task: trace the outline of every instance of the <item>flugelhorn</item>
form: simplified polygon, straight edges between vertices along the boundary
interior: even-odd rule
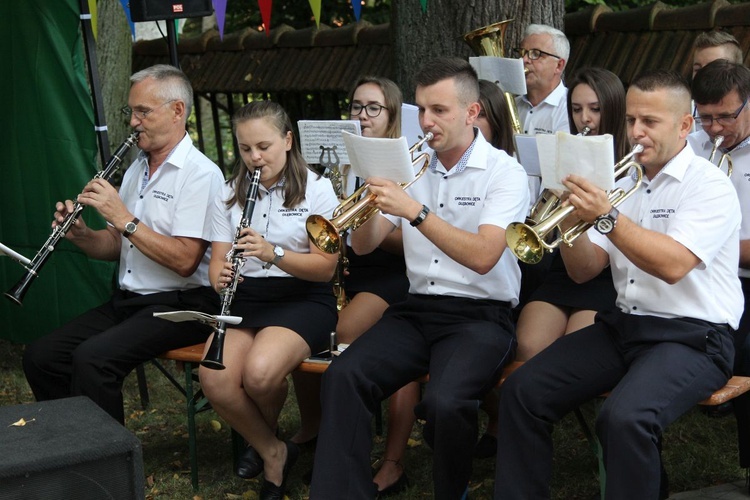
[[[247,192],[245,204],[241,218],[236,228],[233,246],[226,258],[232,263],[232,275],[230,283],[220,291],[221,304],[220,317],[230,316],[230,310],[239,282],[245,259],[243,251],[235,248],[243,229],[249,227],[257,198],[261,172],[261,168],[255,168]],[[223,351],[227,324],[224,319],[220,319],[214,330],[214,336],[204,358],[200,363],[204,367],[217,370],[225,369],[223,362]]]
[[[474,30],[463,35],[464,41],[470,46],[477,56],[484,56],[505,57],[504,38],[506,29],[513,19],[506,19]],[[514,95],[508,92],[503,92],[509,111],[512,128],[515,134],[522,134],[522,129]]]
[[[717,167],[721,170],[726,159],[727,169],[727,176],[730,177],[733,171],[733,162],[729,152],[721,154]],[[714,158],[717,152],[719,147],[723,142],[725,138],[721,135],[717,135],[714,139],[712,149],[708,160],[712,163],[714,162]]]
[[[30,286],[59,243],[64,237],[79,217],[85,206],[76,201],[72,212],[67,214],[62,223],[56,225],[49,237],[35,255],[29,264],[23,266],[27,271],[15,286],[5,293],[6,297],[18,305],[22,305],[24,297]],[[110,180],[112,176],[118,169],[127,151],[138,142],[139,131],[134,131],[118,148],[111,157],[105,167],[95,175],[92,180],[99,179]]]
[[[373,205],[376,196],[371,193],[363,194],[370,184],[365,184],[340,203],[333,213],[331,221],[320,215],[311,215],[306,222],[306,227],[308,236],[315,246],[322,251],[331,254],[339,252],[341,246],[346,244],[342,240],[342,233],[348,230],[356,230],[380,210]],[[420,178],[425,172],[429,164],[429,154],[421,153],[417,158],[412,160],[413,166],[423,162],[422,166],[414,179],[407,183],[400,183],[401,188],[405,190]],[[433,134],[429,131],[424,137],[410,148],[409,153],[413,156],[425,142],[432,140]]]
[[[562,243],[571,246],[576,238],[590,228],[594,224],[580,221],[565,231],[556,239],[549,244],[545,241],[550,233],[576,209],[573,205],[559,207],[537,224],[533,225],[518,222],[510,224],[506,230],[506,240],[508,247],[518,259],[527,264],[537,264],[542,260],[545,250],[550,252]],[[609,192],[608,197],[612,206],[616,207],[635,192],[642,182],[643,170],[640,164],[630,159],[635,155],[643,151],[643,145],[636,144],[628,154],[615,165],[615,178],[619,178],[634,167],[636,175],[635,185],[626,192],[621,188],[615,188]]]
[[[560,197],[552,190],[548,189],[544,189],[530,209],[529,215],[526,219],[526,225],[537,224],[548,217],[560,204]],[[576,135],[581,136],[585,136],[589,134],[591,130],[587,125]]]

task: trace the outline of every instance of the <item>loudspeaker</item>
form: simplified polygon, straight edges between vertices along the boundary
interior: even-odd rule
[[[145,495],[141,441],[85,396],[63,399],[16,406],[0,407],[0,441],[2,448],[0,455],[0,497],[4,500],[64,500],[143,499]],[[24,418],[26,424],[22,426],[10,425]]]
[[[174,19],[178,18],[201,17],[209,16],[213,13],[212,0],[130,0],[129,4],[131,15],[131,21],[137,22]]]

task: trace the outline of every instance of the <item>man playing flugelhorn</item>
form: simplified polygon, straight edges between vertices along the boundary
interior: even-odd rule
[[[614,208],[605,192],[579,176],[570,175],[564,181],[577,217],[594,228],[560,250],[570,277],[582,283],[610,265],[617,294],[617,309],[598,313],[593,325],[563,337],[526,362],[504,382],[501,393],[495,499],[550,499],[549,479],[552,475],[552,425],[577,406],[603,393],[610,392],[599,413],[595,427],[602,447],[607,478],[605,495],[606,499],[658,499],[660,480],[658,438],[670,423],[725,384],[731,375],[733,358],[732,329],[736,328],[742,311],[742,293],[735,269],[739,254],[740,209],[735,190],[726,176],[706,160],[695,155],[685,141],[692,127],[689,87],[677,73],[659,70],[636,77],[626,95],[626,120],[630,145],[639,144],[644,148],[638,157],[645,173],[636,192]],[[626,192],[636,182],[629,176],[617,182]]]

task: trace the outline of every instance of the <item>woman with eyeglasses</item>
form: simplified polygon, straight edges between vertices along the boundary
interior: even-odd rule
[[[379,249],[367,255],[357,256],[349,245],[346,250],[348,262],[344,278],[344,287],[348,303],[339,313],[336,331],[338,344],[350,344],[377,322],[389,305],[403,300],[408,292],[408,281],[406,274],[400,229],[388,236]],[[363,76],[357,80],[349,97],[351,119],[359,120],[363,136],[377,138],[397,138],[401,136],[401,116],[402,94],[397,85],[389,79],[371,76]],[[320,420],[320,403],[319,399],[320,377],[313,374],[294,373],[294,379],[301,417],[301,427],[292,440],[299,443],[315,442]],[[397,480],[403,472],[400,461],[414,421],[413,411],[410,406],[403,413],[407,415],[401,426],[401,432],[396,431],[392,420],[389,435],[404,446],[395,460],[386,454],[381,476],[394,467]],[[345,175],[345,193],[340,193],[342,199],[354,192],[363,182],[348,171]],[[419,391],[418,384],[408,389],[418,396]],[[391,400],[391,406],[397,406],[398,392]],[[398,487],[406,484],[403,479]],[[389,486],[386,479],[384,486]]]

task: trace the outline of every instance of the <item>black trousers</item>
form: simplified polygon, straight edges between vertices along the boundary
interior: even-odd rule
[[[658,499],[660,479],[659,437],[669,424],[725,384],[731,374],[734,352],[730,330],[725,326],[685,318],[669,319],[625,314],[617,310],[597,315],[595,324],[558,340],[515,371],[502,385],[500,392],[498,449],[494,499],[549,499],[553,460],[552,437],[553,424],[574,408],[604,392],[611,391],[600,410],[596,423],[596,431],[602,446],[607,476],[605,497],[609,500]]]
[[[154,312],[193,310],[214,313],[218,310],[218,296],[211,288],[203,287],[197,289],[144,295],[118,290],[110,301],[84,313],[46,336],[40,338],[26,347],[23,358],[24,371],[35,397],[39,401],[82,395],[87,396],[119,422],[124,423],[122,388],[123,380],[134,368],[168,350],[204,342],[211,332],[210,328],[195,322],[177,323],[153,317]]]
[[[323,410],[311,487],[311,499],[344,500],[374,498],[376,491],[370,466],[372,439],[371,421],[381,402],[401,387],[426,373],[430,375],[422,401],[415,409],[417,416],[426,420],[425,439],[434,449],[433,470],[434,498],[456,500],[464,493],[471,475],[472,455],[478,432],[477,416],[479,404],[485,394],[497,381],[504,365],[513,358],[515,349],[514,331],[507,303],[450,297],[409,295],[406,301],[390,307],[378,323],[354,342],[344,353],[333,361],[323,378],[322,402]]]
[[[735,344],[736,352],[734,373],[737,375],[750,376],[750,278],[741,278],[742,288],[744,293],[745,307],[740,324],[735,334]],[[750,467],[750,393],[746,393],[733,400],[734,410],[737,422],[739,455],[740,466],[744,468]]]

